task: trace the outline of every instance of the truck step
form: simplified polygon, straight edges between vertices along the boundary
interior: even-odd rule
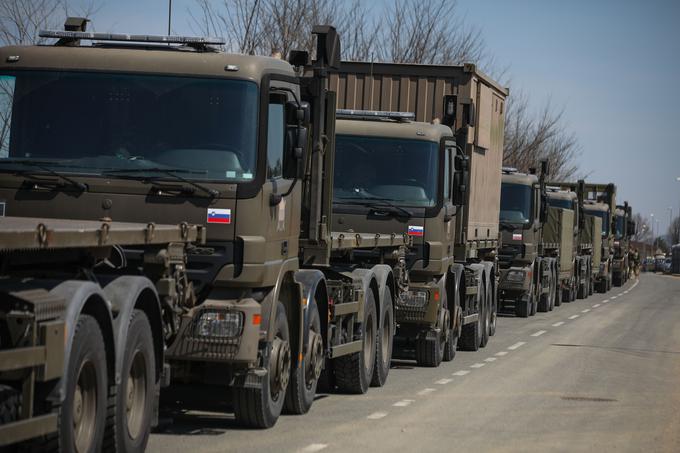
[[[358,313],[359,311],[359,302],[346,302],[348,303],[337,304],[333,305],[332,316],[335,317],[349,314]]]
[[[468,315],[463,317],[463,325],[472,324],[470,323],[476,322],[478,321],[479,315],[478,313],[474,313],[476,314]]]
[[[361,351],[363,346],[363,340],[357,340],[355,341],[344,344],[331,347],[331,358],[334,358],[350,354]]]

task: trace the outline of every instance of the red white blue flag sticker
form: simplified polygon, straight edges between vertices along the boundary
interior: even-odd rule
[[[422,226],[415,226],[409,225],[408,228],[408,235],[411,236],[416,236],[420,237],[424,236],[424,227]]]
[[[207,223],[231,224],[231,209],[225,209],[209,208],[207,212]]]

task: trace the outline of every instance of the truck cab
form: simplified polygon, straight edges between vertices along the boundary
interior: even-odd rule
[[[499,254],[500,279],[499,286],[499,296],[502,307],[509,305],[514,306],[515,314],[520,317],[527,317],[536,313],[540,303],[546,312],[554,305],[556,274],[555,258],[546,255],[543,244],[544,226],[547,220],[548,208],[544,177],[546,165],[540,179],[534,171],[529,174],[520,173],[515,168],[504,168],[502,177],[500,219],[502,245]]]

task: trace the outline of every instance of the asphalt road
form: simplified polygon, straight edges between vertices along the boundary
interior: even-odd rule
[[[148,452],[302,452],[499,451],[503,452],[654,451],[680,452],[680,278],[645,273],[638,282],[632,281],[603,295],[594,295],[524,320],[510,316],[500,318],[497,332],[486,348],[475,353],[459,351],[454,361],[433,369],[419,368],[407,360],[394,363],[385,388],[370,389],[367,395],[319,395],[309,414],[302,416],[282,416],[274,428],[263,432],[237,428],[230,413],[208,412],[164,413],[173,420],[151,436]]]

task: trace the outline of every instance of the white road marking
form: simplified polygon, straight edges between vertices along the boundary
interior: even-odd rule
[[[572,320],[577,318],[581,315],[573,315],[568,318],[568,319]]]
[[[484,364],[486,363],[476,363],[472,365],[469,366],[472,368],[480,368],[486,365]]]
[[[488,357],[490,358],[486,358],[485,361],[486,362],[493,362],[497,360],[497,359],[493,357]]]
[[[607,300],[605,300],[601,303],[605,304],[609,302],[608,298]]]
[[[595,304],[591,307],[596,308],[600,307],[600,304]]]
[[[552,324],[553,327],[558,327],[564,324],[564,323],[565,322],[562,321]]]
[[[328,447],[328,444],[319,444],[315,443],[307,446],[300,450],[301,453],[312,453],[320,451]]]
[[[591,311],[591,309],[585,309],[580,312],[584,313],[587,313]]]
[[[541,330],[536,332],[530,335],[533,337],[537,337],[542,335],[548,331],[545,330]]]
[[[506,355],[509,353],[506,351],[501,351],[494,354],[497,356],[501,356],[501,357]]]
[[[612,296],[611,299],[612,300],[616,299],[618,296]]]
[[[366,419],[373,419],[371,420],[379,419],[383,418],[389,414],[386,412],[375,412],[366,417],[368,418]]]
[[[416,393],[420,396],[423,396],[433,392],[437,390],[433,388],[426,388]]]
[[[407,399],[396,402],[396,403],[393,404],[393,406],[398,407],[406,407],[415,402],[415,400]]]
[[[463,376],[468,374],[471,372],[468,370],[462,370],[452,373],[453,376]]]
[[[515,350],[524,345],[525,344],[527,344],[524,342],[519,342],[512,345],[507,348],[509,350]]]
[[[435,382],[436,384],[443,385],[447,384],[453,381],[453,379],[448,378],[444,378]]]

